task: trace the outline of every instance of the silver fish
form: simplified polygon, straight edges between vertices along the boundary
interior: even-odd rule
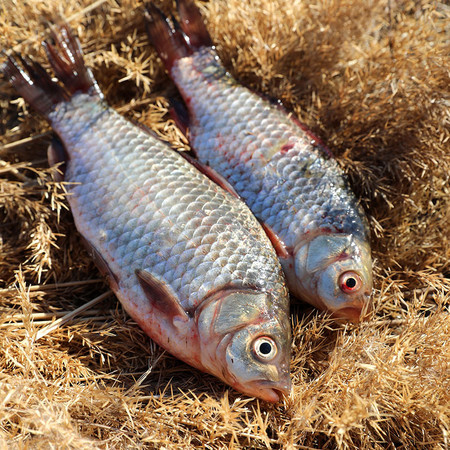
[[[284,110],[239,84],[222,66],[197,8],[191,0],[178,0],[180,23],[169,21],[154,5],[148,5],[146,14],[150,38],[184,99],[189,113],[189,138],[199,160],[223,176],[243,199],[261,222],[276,249],[287,278],[289,288],[295,296],[321,309],[331,311],[335,317],[358,321],[370,307],[372,284],[372,268],[368,224],[362,209],[350,188],[343,171],[320,140]]]
[[[19,56],[9,56],[1,70],[20,94],[40,113],[47,118],[64,145],[50,147],[49,163],[64,163],[64,178],[68,185],[68,199],[77,229],[83,237],[100,270],[107,276],[111,287],[128,313],[150,337],[178,358],[201,370],[215,375],[241,392],[272,402],[278,401],[281,394],[290,392],[290,333],[288,293],[278,260],[263,230],[244,203],[220,188],[159,139],[128,121],[107,105],[91,73],[84,65],[80,44],[67,25],[61,25],[58,32],[53,31],[54,44],[44,42],[48,58],[61,84],[55,83],[39,64]]]

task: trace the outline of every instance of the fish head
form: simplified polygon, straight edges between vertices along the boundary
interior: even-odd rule
[[[355,321],[360,321],[371,309],[372,275],[372,265],[370,247],[365,240],[350,234],[326,234],[317,236],[300,248],[295,255],[295,270],[297,279],[301,280],[302,297],[307,301],[320,309],[331,312],[334,318]]]
[[[274,300],[270,293],[247,289],[232,289],[217,292],[214,297],[202,310],[197,320],[202,350],[203,363],[207,369],[240,392],[271,402],[279,401],[281,394],[288,395],[291,389],[290,374],[290,359],[291,337],[287,297],[282,307],[274,307]]]

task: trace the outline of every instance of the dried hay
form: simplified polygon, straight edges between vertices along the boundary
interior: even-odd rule
[[[64,198],[64,187],[54,182],[46,162],[46,148],[50,139],[49,126],[23,103],[4,80],[0,80],[0,180],[1,184],[0,311],[0,448],[291,448],[354,449],[366,448],[448,449],[450,420],[450,318],[448,309],[450,294],[450,191],[448,34],[449,8],[445,3],[407,0],[248,0],[212,1],[200,5],[224,63],[243,83],[272,97],[279,98],[328,143],[350,175],[355,190],[361,198],[370,218],[375,262],[375,312],[371,321],[355,326],[342,326],[303,306],[294,306],[293,395],[275,407],[240,395],[213,378],[184,365],[152,343],[126,315],[106,287],[80,243]],[[176,92],[147,40],[140,12],[140,0],[47,0],[3,0],[1,5],[0,46],[46,61],[39,43],[46,34],[45,22],[61,12],[80,35],[86,58],[110,104],[129,117],[139,120],[157,131],[177,149],[188,145],[168,118],[166,98]],[[53,322],[94,299],[87,309],[52,326]],[[175,8],[170,1],[160,5],[167,13]]]

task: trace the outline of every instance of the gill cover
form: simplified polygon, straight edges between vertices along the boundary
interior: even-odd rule
[[[295,271],[298,278],[303,280],[301,288],[304,298],[319,308],[331,311],[337,317],[358,321],[362,313],[370,309],[370,297],[372,289],[372,265],[369,245],[352,235],[340,234],[330,234],[328,235],[319,235],[299,248],[295,256]]]
[[[290,327],[288,319],[287,308],[273,308],[274,301],[269,293],[248,289],[241,290],[227,289],[218,292],[203,305],[196,318],[202,350],[202,363],[211,371],[219,371],[218,376],[228,383],[246,393],[273,402],[278,401],[280,392],[288,394],[290,390],[289,366],[290,362]]]

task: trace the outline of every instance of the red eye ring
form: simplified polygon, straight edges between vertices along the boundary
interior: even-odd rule
[[[359,274],[353,271],[348,271],[341,274],[339,278],[339,286],[342,292],[348,294],[357,292],[361,289],[362,285],[362,280]]]

